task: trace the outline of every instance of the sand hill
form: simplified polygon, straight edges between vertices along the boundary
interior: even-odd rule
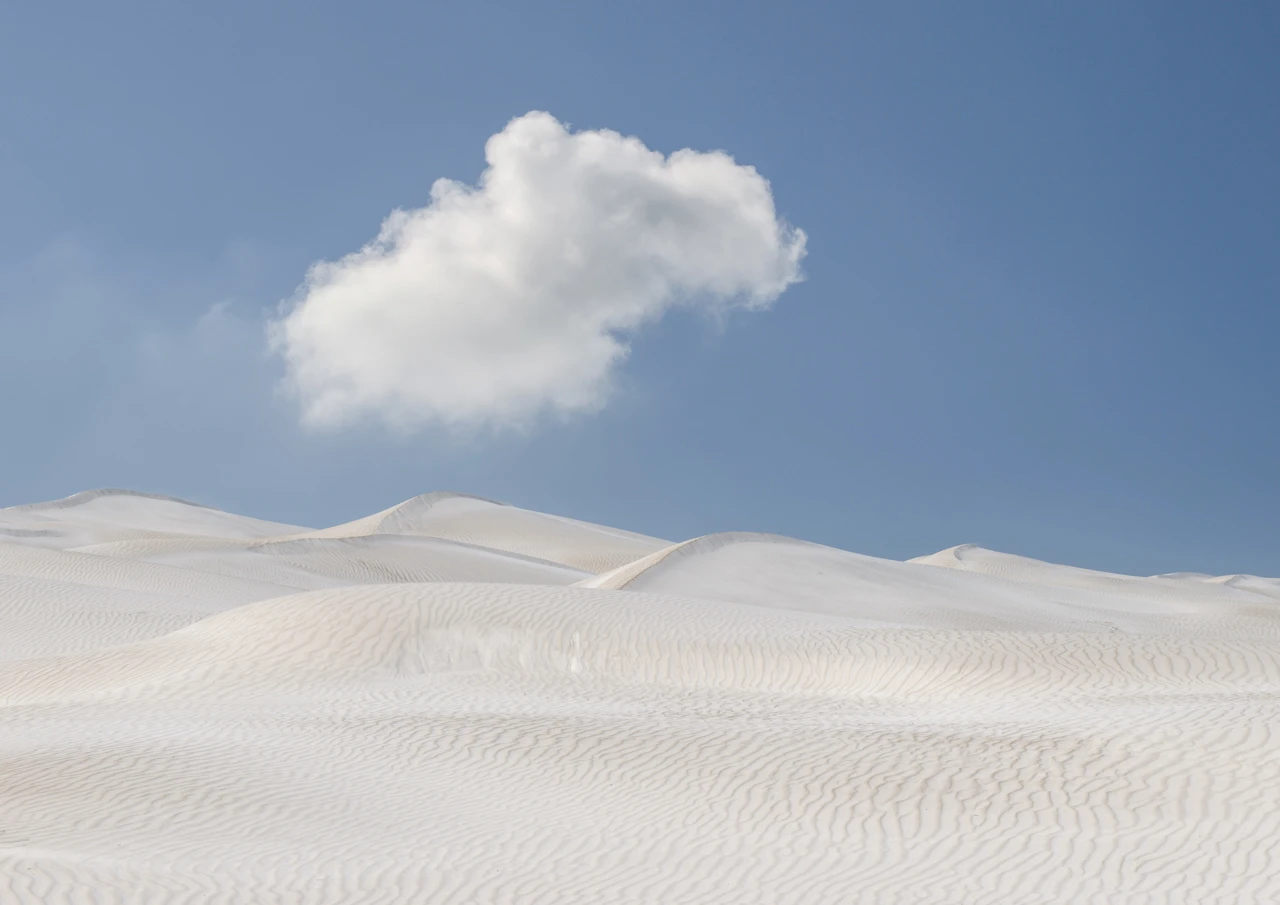
[[[320,530],[238,516],[172,498],[98,490],[55,502],[0,509],[0,905],[39,903],[663,903],[1228,903],[1280,901],[1280,580],[1249,576],[1124,576],[1054,565],[965,545],[900,563],[776,536],[733,532],[674,543],[459,494],[431,493],[356,521]]]

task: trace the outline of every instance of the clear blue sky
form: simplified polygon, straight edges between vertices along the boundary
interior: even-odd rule
[[[676,539],[726,529],[768,530],[898,559],[965,542],[1073,564],[1140,573],[1180,570],[1280,574],[1280,13],[1274,4],[1101,3],[239,3],[6,4],[0,16],[0,504],[14,504],[110,485],[172,493],[249,514],[319,525],[364,514],[429,489],[458,489]],[[264,314],[296,289],[309,263],[358,249],[392,208],[425,205],[434,178],[477,179],[484,140],[516,115],[543,109],[578,128],[615,128],[661,150],[723,148],[770,178],[779,211],[809,234],[806,278],[767,312],[732,317],[723,328],[692,315],[669,317],[641,335],[604,412],[521,432],[459,439],[428,430],[398,436],[377,428],[316,435],[299,427],[296,406],[275,391],[281,368],[262,348]]]

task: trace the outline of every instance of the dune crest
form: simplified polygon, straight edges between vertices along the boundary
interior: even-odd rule
[[[1280,580],[1247,575],[1123,577],[963,545],[902,563],[773,535],[733,532],[671,542],[456,493],[429,493],[363,518],[322,530],[262,521],[163,496],[96,490],[51,503],[0,509],[0,903],[436,903],[792,903],[1265,902],[1280,899],[1280,733]]]

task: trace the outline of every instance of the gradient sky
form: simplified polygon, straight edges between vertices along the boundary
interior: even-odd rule
[[[0,505],[18,504],[105,485],[169,493],[248,514],[318,526],[360,516],[430,489],[456,489],[674,539],[729,529],[772,531],[898,559],[965,542],[1072,564],[1144,574],[1177,570],[1280,575],[1280,60],[1280,14],[1274,4],[1090,3],[555,3],[257,4],[6,4],[0,20]],[[722,326],[694,314],[670,316],[640,335],[607,409],[519,434],[304,430],[262,340],[264,318],[299,285],[310,263],[359,249],[393,208],[424,205],[436,177],[476,181],[486,138],[528,110],[546,110],[577,128],[614,128],[662,151],[724,149],[770,178],[779,212],[809,234],[806,276],[767,312],[732,315]]]

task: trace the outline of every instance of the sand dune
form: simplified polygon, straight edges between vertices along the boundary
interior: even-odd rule
[[[425,494],[363,519],[312,533],[311,537],[345,537],[378,534],[399,534],[447,539],[550,561],[588,572],[599,572],[618,567],[666,546],[668,542],[638,534],[531,511],[464,494],[438,492]]]
[[[113,494],[0,511],[0,516],[0,903],[842,903],[1270,902],[1280,900],[1280,581],[1249,576],[1112,576],[962,546],[903,564],[770,535],[719,534],[676,544],[458,495],[433,494],[329,530],[277,525],[155,497]]]
[[[1208,581],[1172,582],[1165,578],[1136,578],[1069,568],[973,548],[955,548],[906,563],[875,558],[780,536],[736,532],[705,536],[671,546],[622,567],[579,582],[584,587],[649,591],[840,616],[865,626],[1005,630],[1127,632],[1280,639],[1280,606],[1263,579],[1252,584]]]
[[[223,512],[212,508],[170,497],[124,490],[104,489],[83,492],[60,500],[0,509],[0,539],[7,537],[33,545],[67,547],[138,537],[155,537],[191,535],[226,538],[267,537],[304,529]]]
[[[1257,600],[1257,595],[1273,596],[1280,587],[1280,582],[1250,576],[1166,575],[1147,578],[1109,573],[1055,564],[989,550],[969,544],[952,548],[910,561],[970,573],[995,576],[1020,585],[1056,588],[1071,588],[1098,592],[1117,597],[1158,601],[1162,607],[1174,601],[1215,606],[1231,601]]]

